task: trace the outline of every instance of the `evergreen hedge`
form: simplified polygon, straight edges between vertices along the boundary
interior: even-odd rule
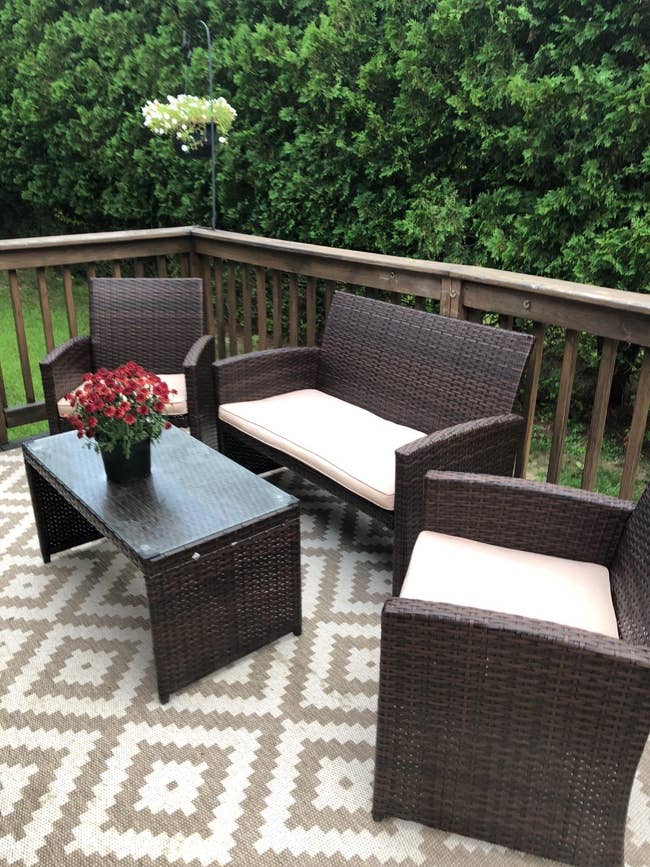
[[[210,222],[208,165],[176,157],[170,142],[148,135],[139,110],[146,100],[185,90],[207,96],[206,55],[198,18],[207,19],[213,32],[216,88],[239,112],[228,147],[218,164],[218,222],[226,229],[325,244],[498,267],[648,292],[650,236],[648,213],[650,65],[648,61],[649,5],[643,0],[511,0],[257,0],[155,0],[5,0],[0,10],[0,161],[3,181],[0,196],[0,233],[7,236]],[[180,38],[185,28],[197,47],[187,68]]]

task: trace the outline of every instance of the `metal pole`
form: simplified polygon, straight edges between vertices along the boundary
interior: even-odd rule
[[[199,23],[204,27],[206,35],[208,63],[209,94],[211,109],[210,138],[211,154],[211,197],[212,201],[211,216],[211,228],[216,229],[216,174],[215,141],[214,104],[213,106],[214,97],[211,46],[211,36],[209,28],[205,21],[199,19]]]

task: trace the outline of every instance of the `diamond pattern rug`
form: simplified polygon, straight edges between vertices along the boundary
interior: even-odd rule
[[[0,866],[143,867],[226,865],[368,865],[432,865],[436,867],[511,867],[552,863],[484,843],[394,819],[374,824],[371,814],[380,609],[390,590],[390,547],[384,528],[327,494],[287,473],[275,480],[302,500],[303,635],[286,637],[172,696],[164,708],[157,701],[144,584],[134,567],[105,540],[55,556],[48,566],[41,562],[20,452],[0,454]],[[626,856],[629,867],[650,866],[650,752],[647,748],[634,788],[628,818]]]

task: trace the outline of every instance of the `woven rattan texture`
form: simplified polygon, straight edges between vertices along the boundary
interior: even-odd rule
[[[94,371],[95,367],[92,356],[92,344],[89,336],[80,336],[69,340],[52,351],[40,362],[40,366],[48,423],[52,434],[71,429],[69,423],[59,418],[57,402],[61,397],[80,385],[84,373]]]
[[[158,574],[146,576],[154,649],[158,673],[158,691],[162,698],[287,633],[301,634],[300,563],[298,509],[294,508],[290,516],[260,523],[265,529],[240,535],[239,541],[230,541],[203,555],[189,567],[186,562]]]
[[[218,423],[221,451],[257,472],[282,463],[341,496],[376,519],[394,527],[394,593],[399,593],[414,542],[423,522],[423,486],[425,471],[435,468],[512,475],[517,446],[523,431],[523,420],[510,412],[531,345],[529,336],[483,327],[338,292],[329,314],[322,348],[270,350],[214,363],[217,407],[225,403],[260,399],[300,388],[319,388],[388,419],[431,432],[446,419],[456,419],[447,427],[396,450],[395,513],[381,510],[316,472],[224,424]],[[440,379],[450,375],[449,389]],[[335,375],[341,375],[340,385],[333,384]],[[432,409],[441,400],[440,412]],[[266,456],[261,462],[254,451]],[[484,388],[478,386],[483,376]]]
[[[90,281],[90,335],[70,339],[47,355],[40,364],[49,429],[52,434],[70,430],[69,422],[58,415],[57,401],[80,383],[84,373],[96,371],[99,367],[114,368],[132,359],[158,374],[185,373],[188,415],[170,417],[173,423],[181,427],[189,426],[192,435],[215,448],[217,444],[216,417],[211,367],[214,357],[214,337],[203,334],[203,304],[202,281],[194,278],[96,278]]]
[[[152,479],[130,485],[108,485],[96,455],[82,452],[74,434],[41,440],[24,448],[27,475],[43,558],[103,536],[110,540],[144,573],[149,603],[160,699],[165,702],[172,692],[289,631],[299,634],[301,621],[298,504],[272,486],[179,431],[167,431],[152,458]],[[68,457],[79,451],[79,461],[71,469]],[[187,490],[178,490],[179,481],[187,483]]]
[[[90,281],[90,330],[93,348],[93,357],[96,367],[112,369],[129,360],[134,360],[145,368],[161,374],[181,372],[186,354],[190,348],[203,334],[203,311],[202,280],[193,278],[165,279],[149,278],[96,278]]]
[[[376,817],[398,816],[584,867],[623,866],[623,841],[627,808],[635,772],[650,730],[650,652],[625,634],[626,625],[619,619],[621,640],[550,623],[475,609],[397,598],[387,602],[383,611],[374,807]],[[617,584],[632,591],[648,584],[648,496],[632,514],[632,506],[606,497],[515,480],[428,473],[426,489],[426,528],[488,542],[553,554],[618,564]],[[650,612],[647,603],[636,611],[636,631],[648,634]],[[630,537],[638,559],[627,554]],[[644,536],[646,557],[638,540]]]
[[[532,343],[532,337],[517,332],[487,327],[340,292],[335,295],[326,323],[319,360],[318,381],[319,389],[397,423],[430,433],[470,420],[511,411]]]
[[[440,532],[497,545],[571,559],[599,563],[609,567],[612,563],[624,529],[634,507],[630,503],[594,493],[531,481],[517,481],[491,476],[430,472],[425,483],[426,525]]]
[[[398,595],[417,536],[424,525],[423,485],[426,471],[433,468],[444,470],[461,469],[466,472],[479,472],[511,476],[513,471],[514,455],[523,432],[523,419],[513,414],[468,422],[436,433],[402,447],[396,453],[395,525],[393,594]]]
[[[624,533],[611,569],[612,588],[621,636],[631,642],[650,647],[650,485],[645,491],[626,526]]]
[[[319,350],[314,347],[302,347],[261,351],[219,361],[214,364],[215,385],[218,405],[240,401],[257,400],[291,391],[317,387],[317,369]]]
[[[26,472],[32,504],[34,509],[41,551],[44,561],[48,562],[53,554],[102,537],[101,533],[86,520],[45,478],[26,463]]]
[[[552,867],[546,860],[411,821],[392,819],[374,823],[371,817],[381,608],[390,592],[390,539],[385,528],[325,491],[292,474],[278,473],[273,482],[301,499],[303,631],[299,638],[291,633],[177,692],[162,706],[157,697],[146,587],[141,572],[105,539],[55,556],[47,566],[41,560],[21,454],[16,450],[0,453],[0,690],[0,865],[9,867],[165,867],[541,867]],[[628,867],[650,865],[650,744],[638,770],[628,813],[625,853]]]
[[[186,384],[188,406],[191,410],[188,415],[188,421],[191,435],[216,449],[218,445],[212,366],[215,354],[215,344],[214,337],[210,335],[204,335],[194,343],[184,359],[183,366]]]

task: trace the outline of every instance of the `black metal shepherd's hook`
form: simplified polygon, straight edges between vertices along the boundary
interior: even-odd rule
[[[216,229],[216,170],[214,106],[214,95],[212,61],[212,46],[210,29],[205,21],[199,19],[198,23],[205,29],[207,46],[208,68],[208,77],[210,108],[210,151],[211,173],[211,228]],[[187,32],[183,30],[181,46],[181,50],[186,51],[188,64],[191,56],[191,45]],[[185,89],[188,90],[187,71],[186,73]]]

